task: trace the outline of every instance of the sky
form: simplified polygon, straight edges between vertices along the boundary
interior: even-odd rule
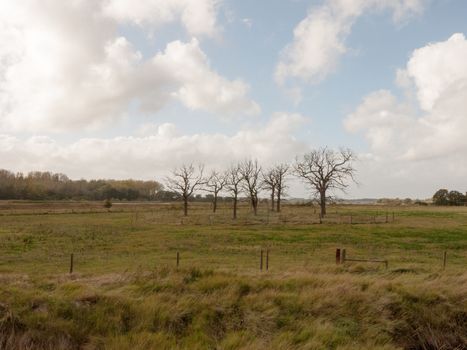
[[[467,5],[465,0],[71,0],[0,0],[0,168],[24,172],[40,170],[64,173],[71,178],[129,178],[162,180],[173,168],[185,163],[203,163],[207,169],[222,169],[237,161],[256,158],[266,167],[294,159],[315,148],[351,148],[358,155],[356,183],[338,196],[347,198],[376,197],[428,198],[439,188],[467,191]],[[306,196],[305,188],[294,182],[288,195],[299,197]]]

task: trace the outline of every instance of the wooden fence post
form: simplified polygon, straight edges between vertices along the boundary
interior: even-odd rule
[[[344,249],[346,248],[342,249],[341,259],[341,263],[344,264],[346,260],[346,249]]]
[[[336,261],[336,265],[339,265],[341,260],[341,252],[340,248],[337,248],[336,251],[336,256],[335,254]]]
[[[268,271],[269,263],[269,249],[267,249],[266,252],[266,271]]]
[[[177,271],[179,267],[180,258],[180,255],[178,251],[177,250],[176,261]]]
[[[71,253],[70,258],[70,268],[69,273],[71,274],[73,273],[74,261],[74,255],[75,254]]]
[[[443,258],[443,271],[446,267],[447,257],[447,251],[444,251]]]
[[[261,248],[260,259],[260,269],[262,272],[263,268],[263,251]]]

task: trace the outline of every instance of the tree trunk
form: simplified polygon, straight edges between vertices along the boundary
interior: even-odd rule
[[[184,198],[184,216],[188,216],[188,198]]]
[[[252,204],[253,208],[254,216],[257,216],[257,208],[258,200],[256,199],[252,199]]]
[[[217,209],[217,195],[218,197],[217,193],[214,194],[213,207],[213,213],[215,213]]]
[[[320,199],[321,217],[323,218],[326,214],[326,196],[325,191],[320,191]]]
[[[280,212],[281,208],[281,199],[280,192],[278,192],[277,197],[277,209],[276,209],[278,213]]]
[[[274,211],[275,207],[275,201],[274,203],[275,194],[275,190],[276,189],[272,188],[271,195],[271,210]]]
[[[236,192],[234,196],[233,211],[233,219],[237,219],[237,196]]]

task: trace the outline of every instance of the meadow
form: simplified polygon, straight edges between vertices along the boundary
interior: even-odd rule
[[[216,214],[212,214],[208,204],[191,204],[189,217],[182,217],[181,204],[117,203],[108,211],[100,202],[0,202],[0,349],[408,349],[467,349],[467,207],[330,205],[327,217],[320,220],[316,207],[285,204],[281,213],[270,212],[262,203],[258,217],[253,216],[247,205],[241,206],[238,220],[232,220],[230,206],[223,203]],[[336,248],[346,249],[347,258],[388,260],[388,264],[359,262],[335,263]],[[268,253],[268,268],[260,269],[261,250]],[[73,273],[69,272],[73,253]],[[446,265],[442,262],[446,251]]]

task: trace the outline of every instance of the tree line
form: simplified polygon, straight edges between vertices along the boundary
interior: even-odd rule
[[[184,216],[188,215],[189,203],[196,192],[205,191],[212,195],[212,211],[216,211],[218,198],[220,193],[225,193],[232,198],[233,219],[237,219],[237,209],[239,197],[244,194],[248,199],[254,214],[257,215],[258,204],[260,194],[266,192],[270,198],[271,210],[281,212],[281,200],[285,194],[290,176],[294,176],[300,179],[308,188],[313,196],[317,197],[320,207],[320,213],[323,218],[326,214],[326,204],[329,199],[329,191],[336,190],[345,190],[351,181],[354,181],[355,169],[353,165],[356,156],[350,149],[341,149],[337,151],[326,148],[320,148],[309,152],[291,163],[283,163],[264,169],[257,160],[247,160],[233,164],[229,168],[222,171],[212,170],[206,175],[204,165],[184,164],[174,169],[166,179],[166,187],[181,198],[183,202]]]
[[[128,200],[157,200],[157,194],[163,189],[163,185],[156,181],[120,180],[71,180],[65,174],[46,172],[14,173],[7,170],[0,170],[0,199],[35,200],[103,200],[107,199]]]
[[[329,198],[329,190],[344,190],[354,178],[355,171],[353,164],[355,157],[351,150],[343,149],[336,151],[326,148],[320,148],[310,152],[290,163],[282,163],[269,167],[264,167],[256,160],[246,160],[233,164],[223,170],[211,170],[207,175],[203,165],[184,164],[173,170],[170,176],[166,178],[166,186],[156,181],[122,180],[71,180],[64,174],[48,172],[13,173],[7,170],[0,170],[0,199],[36,200],[134,200],[183,201],[184,215],[188,215],[188,204],[192,201],[212,201],[212,211],[216,212],[218,202],[228,199],[232,202],[233,218],[237,217],[238,201],[246,196],[256,216],[261,193],[266,194],[270,200],[271,210],[280,212],[282,199],[286,193],[288,182],[293,175],[302,180],[312,195],[318,199],[323,217],[326,213],[326,203]],[[199,192],[207,194],[203,198]]]

